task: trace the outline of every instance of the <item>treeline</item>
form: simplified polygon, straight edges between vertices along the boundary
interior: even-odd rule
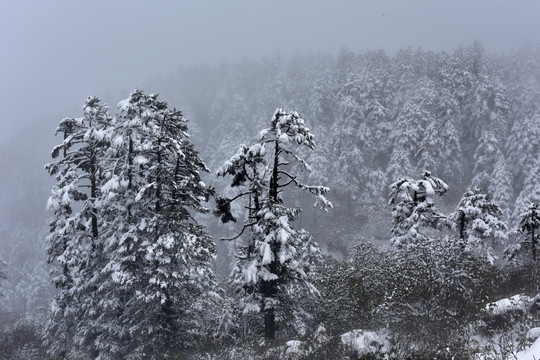
[[[529,201],[540,201],[538,181],[538,154],[540,150],[540,63],[538,51],[525,47],[514,53],[493,55],[485,53],[480,42],[459,48],[451,53],[404,49],[390,55],[381,50],[355,53],[345,48],[336,56],[296,54],[286,59],[281,57],[216,66],[183,68],[174,76],[149,82],[147,86],[174,102],[178,102],[193,121],[193,136],[210,168],[217,169],[234,150],[238,141],[247,141],[266,120],[278,103],[285,108],[300,110],[304,118],[309,119],[317,144],[317,151],[310,155],[313,169],[310,178],[329,186],[336,209],[326,220],[307,208],[302,218],[320,233],[319,241],[328,245],[335,254],[344,254],[358,232],[370,238],[385,242],[390,233],[380,231],[381,220],[389,230],[390,219],[386,207],[389,185],[399,177],[417,175],[428,169],[445,180],[451,187],[443,202],[449,209],[455,206],[465,188],[479,186],[499,204],[506,220],[514,227]],[[301,207],[306,205],[299,196],[296,200]],[[340,240],[335,240],[334,233],[340,233]],[[227,184],[218,182],[218,189]]]

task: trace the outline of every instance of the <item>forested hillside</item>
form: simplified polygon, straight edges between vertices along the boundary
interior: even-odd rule
[[[449,184],[449,192],[442,200],[444,209],[452,210],[468,187],[479,186],[499,205],[510,228],[516,225],[517,218],[529,201],[540,201],[537,173],[540,144],[540,59],[538,51],[525,47],[515,53],[493,55],[485,53],[479,42],[450,53],[438,53],[407,48],[390,55],[381,50],[356,54],[344,47],[336,58],[325,54],[282,57],[209,67],[181,68],[176,75],[151,81],[146,87],[179,104],[192,122],[192,135],[210,169],[215,172],[241,142],[245,142],[261,128],[276,107],[298,110],[307,121],[316,139],[317,149],[309,158],[312,169],[310,178],[331,187],[330,198],[336,207],[329,216],[321,218],[301,196],[295,202],[305,210],[300,220],[319,233],[317,241],[326,245],[331,253],[341,257],[360,234],[371,241],[387,242],[390,228],[389,186],[400,177],[418,177],[426,169]]]
[[[6,358],[120,358],[269,359],[384,358],[389,359],[516,358],[538,338],[540,307],[537,262],[537,237],[540,227],[540,51],[524,47],[517,53],[487,54],[478,42],[448,54],[407,48],[390,55],[381,50],[355,53],[344,47],[336,57],[325,54],[280,56],[215,66],[181,67],[176,74],[154,78],[122,100],[89,96],[79,112],[56,122],[57,143],[45,168],[53,182],[47,207],[51,217],[47,228],[36,222],[2,224],[0,232],[8,245],[0,255],[0,292],[4,295],[0,344]]]

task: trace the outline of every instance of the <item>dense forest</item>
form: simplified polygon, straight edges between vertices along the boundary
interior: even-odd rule
[[[80,112],[58,122],[56,146],[46,167],[53,180],[48,206],[50,218],[48,230],[31,211],[25,223],[2,224],[1,235],[9,240],[1,253],[2,328],[0,346],[6,359],[80,358],[188,358],[201,359],[277,358],[500,359],[522,358],[540,333],[537,322],[540,305],[536,238],[540,225],[540,51],[524,47],[516,53],[487,54],[477,42],[446,54],[407,48],[390,55],[381,50],[356,54],[344,47],[336,57],[327,54],[281,56],[213,67],[183,67],[174,76],[154,78],[122,100],[89,96]]]

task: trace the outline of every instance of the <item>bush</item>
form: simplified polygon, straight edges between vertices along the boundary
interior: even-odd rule
[[[30,318],[18,316],[10,313],[0,313],[0,358],[8,360],[34,360],[32,359],[40,360],[47,359],[46,350],[42,343],[44,319],[43,314],[38,314]]]

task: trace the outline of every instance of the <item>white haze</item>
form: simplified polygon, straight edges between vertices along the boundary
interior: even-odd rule
[[[106,97],[107,93],[126,92],[142,84],[144,80],[157,74],[167,75],[183,64],[214,64],[221,60],[238,61],[244,58],[259,58],[279,53],[285,56],[296,51],[336,53],[341,46],[346,45],[354,51],[382,48],[389,52],[409,46],[433,50],[452,50],[461,44],[465,45],[480,39],[487,51],[506,51],[517,48],[527,42],[532,46],[540,44],[540,2],[531,0],[504,1],[500,0],[475,0],[441,1],[425,0],[359,1],[355,0],[333,1],[315,0],[258,2],[246,0],[216,1],[88,1],[4,1],[0,17],[0,118],[1,125],[0,144],[6,144],[23,125],[46,121],[52,128],[59,118],[69,115],[75,116],[87,95],[92,94]]]

